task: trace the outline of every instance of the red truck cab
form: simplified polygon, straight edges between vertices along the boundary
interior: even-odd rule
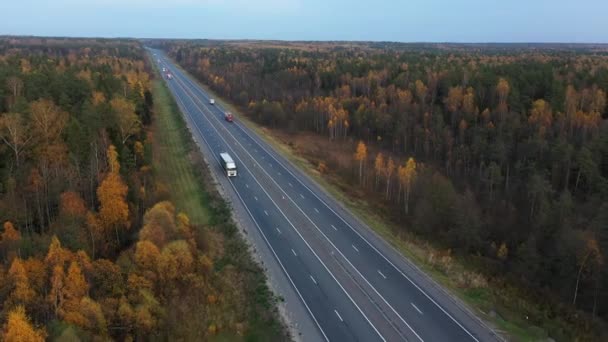
[[[228,122],[233,122],[233,117],[232,113],[228,112],[226,112],[225,115],[225,120]]]

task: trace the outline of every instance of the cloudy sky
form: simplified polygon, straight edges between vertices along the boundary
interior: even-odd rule
[[[236,39],[331,40],[362,40],[420,42],[608,42],[608,0],[375,0],[369,1],[353,0],[116,0],[0,0],[0,34],[22,35],[120,37],[199,38]]]

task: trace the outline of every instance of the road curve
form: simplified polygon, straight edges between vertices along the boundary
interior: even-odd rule
[[[322,339],[330,341],[489,341],[501,339],[460,302],[449,294],[363,224],[339,203],[253,132],[237,121],[228,124],[223,118],[224,110],[217,100],[214,106],[209,103],[209,95],[160,51],[149,49],[154,55],[153,61],[169,70],[173,77],[165,80],[195,137],[200,137],[206,147],[200,149],[210,161],[216,160],[214,173],[223,174],[218,158],[219,152],[229,152],[237,164],[238,176],[226,180],[259,230],[274,259],[267,261],[277,263],[288,279]]]

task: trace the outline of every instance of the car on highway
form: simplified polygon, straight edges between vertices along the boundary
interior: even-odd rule
[[[233,114],[230,112],[226,112],[225,115],[225,120],[228,122],[233,122]]]
[[[215,104],[215,101],[212,97],[209,101],[210,104],[213,105]]]

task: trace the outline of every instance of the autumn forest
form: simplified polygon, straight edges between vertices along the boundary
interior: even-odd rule
[[[160,111],[156,96],[166,90],[157,79],[141,43],[131,40],[29,38],[0,38],[0,233],[0,341],[81,340],[85,341],[118,340],[130,341],[169,340],[212,340],[216,338],[259,340],[280,340],[286,337],[275,313],[274,299],[267,288],[263,274],[251,258],[238,234],[227,205],[210,185],[204,188],[204,201],[196,203],[205,209],[205,219],[191,220],[190,214],[201,216],[201,212],[185,212],[168,189],[173,186],[159,176],[166,173],[158,157],[165,141],[157,139],[156,121]],[[176,138],[187,146],[189,136],[183,127]],[[167,101],[165,108],[175,111],[176,105]],[[202,164],[193,165],[190,169],[205,170]],[[200,177],[201,185],[208,181],[203,173]]]
[[[457,258],[479,277],[459,280],[472,294],[481,287],[491,287],[528,319],[565,339],[596,339],[607,331],[603,328],[608,315],[608,138],[606,95],[608,88],[608,51],[605,46],[527,45],[450,45],[370,43],[166,41],[157,43],[179,63],[218,94],[234,102],[252,120],[280,134],[287,133],[286,142],[306,157],[322,176],[332,180],[353,198],[372,198],[367,203],[395,224],[394,236],[411,235],[441,252],[441,258]],[[304,135],[313,136],[307,142],[321,139],[323,147],[312,149],[297,138]],[[561,328],[547,323],[558,316]]]

